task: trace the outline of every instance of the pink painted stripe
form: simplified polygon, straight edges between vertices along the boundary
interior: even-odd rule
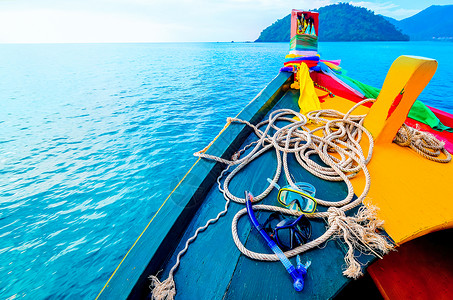
[[[439,119],[445,126],[453,127],[453,114],[448,113],[441,110],[437,109],[433,107],[428,106],[428,107]]]

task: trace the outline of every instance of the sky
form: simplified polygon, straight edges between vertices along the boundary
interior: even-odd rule
[[[0,43],[48,43],[133,42],[183,42],[254,41],[263,29],[290,13],[291,9],[312,9],[339,2],[330,0],[131,0],[0,0]],[[430,0],[370,0],[368,1],[351,1],[350,4],[365,7],[381,14],[400,20],[413,15],[433,4]],[[437,5],[453,4],[453,0],[436,0]]]

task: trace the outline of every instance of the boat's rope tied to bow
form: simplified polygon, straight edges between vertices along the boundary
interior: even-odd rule
[[[409,147],[425,158],[437,162],[442,163],[446,163],[450,162],[452,158],[449,152],[444,148],[444,143],[440,141],[433,135],[427,132],[423,132],[414,128],[410,127],[405,124],[403,124],[395,137],[394,142],[401,146]],[[445,156],[445,158],[440,158],[442,152]]]
[[[245,199],[232,194],[229,189],[229,184],[235,175],[249,163],[267,151],[274,150],[277,158],[276,170],[272,182],[277,183],[283,169],[287,181],[291,186],[295,187],[288,165],[287,156],[292,152],[300,165],[313,175],[328,181],[344,181],[348,188],[348,194],[343,200],[337,201],[317,200],[318,205],[328,207],[327,211],[314,213],[306,216],[312,218],[324,218],[327,222],[328,226],[324,234],[312,241],[286,252],[285,255],[290,258],[321,245],[330,239],[338,237],[344,240],[348,248],[345,260],[347,267],[343,274],[352,278],[357,278],[362,274],[361,265],[355,258],[354,249],[373,254],[379,257],[392,249],[393,245],[383,236],[378,233],[384,223],[376,218],[376,208],[362,206],[356,215],[347,216],[348,211],[362,204],[369,191],[371,179],[366,165],[371,160],[374,144],[371,134],[363,125],[365,115],[351,115],[355,108],[367,102],[373,102],[375,99],[367,99],[358,103],[346,114],[333,110],[316,110],[305,115],[289,109],[280,109],[271,113],[268,119],[256,125],[236,118],[228,118],[227,124],[242,123],[252,128],[259,140],[251,143],[239,151],[229,160],[206,154],[206,148],[194,154],[199,157],[216,161],[227,165],[216,181],[226,201],[224,210],[197,230],[178,254],[176,263],[170,271],[169,277],[162,282],[155,276],[151,276],[152,299],[173,299],[176,294],[176,287],[173,276],[179,265],[181,256],[187,251],[189,244],[195,240],[198,235],[227,212],[230,201],[245,204]],[[257,260],[270,261],[277,261],[278,257],[274,254],[256,253],[246,248],[238,237],[237,228],[238,219],[247,214],[245,207],[235,215],[232,224],[232,233],[235,244],[244,255]],[[355,192],[349,179],[357,175],[361,170],[365,177],[365,186],[360,196],[353,200]],[[297,216],[302,213],[281,207],[255,204],[253,210],[279,211],[285,214]],[[265,198],[274,187],[271,183],[262,193],[254,197],[255,203]],[[368,146],[366,156],[359,142],[366,136]],[[324,162],[323,166],[310,158],[315,154]],[[309,129],[306,125],[310,123],[318,125],[315,129]],[[288,125],[279,128],[276,122],[284,122]],[[223,182],[221,180],[231,167],[232,169]],[[406,136],[413,135],[408,129]],[[250,149],[246,155],[239,157]],[[410,143],[402,141],[397,143]],[[425,142],[413,142],[420,144]],[[259,129],[265,126],[264,130]]]

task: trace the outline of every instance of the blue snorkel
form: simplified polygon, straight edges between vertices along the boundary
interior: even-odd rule
[[[272,240],[258,221],[255,216],[252,206],[253,195],[247,191],[245,192],[246,202],[246,207],[248,214],[250,220],[253,225],[259,232],[263,238],[264,238],[271,249],[278,257],[282,263],[285,267],[287,271],[291,276],[293,280],[293,285],[296,291],[302,291],[304,287],[304,280],[307,274],[307,269],[300,261],[299,255],[297,258],[298,262],[296,269],[290,261],[276,243]]]

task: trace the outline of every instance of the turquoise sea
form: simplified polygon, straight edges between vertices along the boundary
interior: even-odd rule
[[[236,115],[277,73],[288,50],[287,43],[196,43],[174,44],[0,44],[0,299],[41,298],[94,298],[167,195],[195,161],[192,153],[205,147],[224,126],[227,117]],[[319,51],[323,59],[342,59],[342,66],[349,71],[347,75],[380,88],[392,61],[402,54],[431,57],[439,60],[438,70],[428,87],[419,98],[427,104],[453,113],[453,43],[431,42],[364,42],[358,43],[320,43]]]

